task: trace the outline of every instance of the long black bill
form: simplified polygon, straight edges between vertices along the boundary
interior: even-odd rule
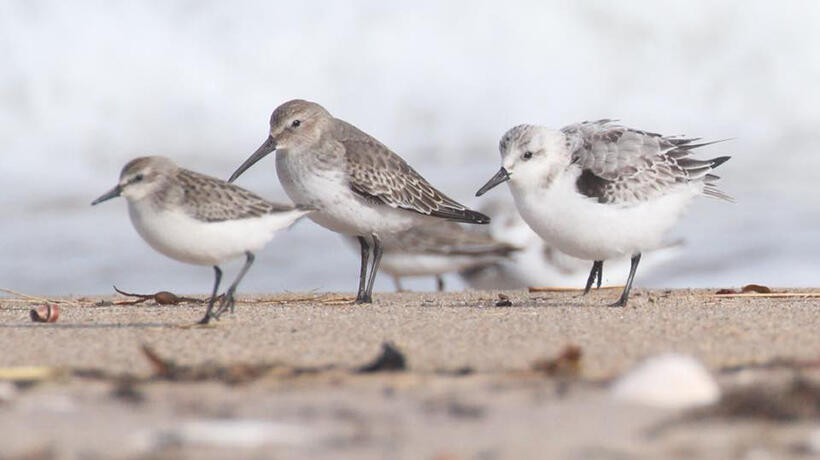
[[[475,193],[477,197],[482,195],[494,187],[510,179],[510,175],[507,170],[502,166],[499,171],[482,187]]]
[[[122,186],[118,184],[118,185],[113,188],[96,199],[91,203],[92,206],[108,200],[120,196],[122,192]]]
[[[229,177],[228,182],[233,182],[245,171],[257,162],[276,149],[276,142],[273,137],[269,136],[263,144]]]

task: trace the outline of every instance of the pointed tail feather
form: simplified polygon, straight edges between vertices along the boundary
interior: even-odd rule
[[[439,208],[441,209],[431,211],[430,216],[445,218],[452,221],[457,222],[475,224],[488,224],[491,218],[479,212],[478,212],[467,209],[462,210],[450,208]]]
[[[730,159],[731,159],[731,156],[722,156],[710,160],[712,169],[713,169],[718,167]]]

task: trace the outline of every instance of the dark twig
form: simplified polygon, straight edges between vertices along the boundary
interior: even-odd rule
[[[179,296],[167,291],[162,291],[152,294],[141,294],[125,292],[113,285],[113,289],[118,293],[124,296],[135,298],[135,300],[127,301],[115,301],[114,304],[119,305],[133,305],[140,304],[148,300],[153,300],[160,305],[176,305],[183,302],[196,303],[200,304],[205,302],[209,299],[202,299],[189,297]],[[219,300],[223,295],[219,295],[216,300]]]

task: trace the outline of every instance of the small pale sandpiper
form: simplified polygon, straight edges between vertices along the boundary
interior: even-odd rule
[[[401,279],[409,277],[435,277],[438,291],[445,290],[443,275],[482,267],[509,259],[510,254],[518,250],[515,246],[496,240],[488,234],[469,229],[452,222],[438,222],[433,225],[415,226],[408,230],[385,236],[381,241],[384,252],[381,264],[382,271],[392,276],[397,291],[403,291]],[[353,243],[357,242],[351,237],[347,237]]]
[[[181,168],[165,157],[149,156],[134,159],[125,165],[116,186],[92,202],[92,206],[120,195],[126,198],[132,224],[140,235],[152,248],[169,257],[185,263],[214,266],[215,281],[206,312],[199,324],[207,324],[211,318],[218,319],[221,314],[234,306],[236,288],[254,261],[253,253],[269,242],[278,230],[288,227],[301,217],[311,212],[310,208],[296,207],[272,203],[248,191],[219,179]],[[229,288],[217,309],[213,311],[222,274],[219,264],[244,255],[246,261],[235,281]]]
[[[626,285],[619,300],[611,306],[625,306],[642,253],[662,246],[664,236],[679,219],[692,198],[701,194],[728,201],[732,199],[715,187],[719,178],[711,172],[731,157],[725,156],[704,160],[691,158],[692,150],[715,142],[698,143],[696,139],[667,136],[624,127],[607,120],[573,124],[558,131],[534,125],[520,125],[509,130],[502,137],[499,146],[503,167],[475,194],[479,196],[497,185],[507,181],[519,212],[528,225],[550,245],[574,257],[594,261],[585,289],[586,294],[596,280],[600,284],[604,260],[627,256],[632,258]]]
[[[265,142],[229,177],[231,183],[251,166],[271,152],[276,151],[276,166],[279,180],[292,200],[317,209],[310,218],[322,226],[339,233],[356,237],[360,243],[361,265],[356,303],[372,303],[372,289],[383,251],[381,239],[418,225],[428,225],[442,219],[465,223],[484,224],[490,221],[489,217],[471,210],[437,190],[399,156],[379,141],[345,121],[335,118],[319,104],[302,100],[292,100],[276,108],[270,117],[269,132]],[[371,247],[372,263],[368,271]]]

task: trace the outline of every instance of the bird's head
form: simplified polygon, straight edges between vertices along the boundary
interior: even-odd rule
[[[155,156],[138,157],[128,162],[123,168],[117,185],[113,188],[93,201],[92,206],[122,195],[130,201],[137,201],[149,195],[162,187],[165,182],[177,169],[177,165],[165,157]]]
[[[566,145],[566,138],[562,132],[535,125],[519,125],[507,131],[502,137],[499,143],[502,165],[499,171],[477,192],[476,196],[482,195],[492,188],[504,182],[509,181],[512,187],[541,187],[567,164],[568,156]]]
[[[297,99],[286,102],[275,109],[270,118],[269,135],[263,143],[232,175],[228,182],[232,182],[246,170],[273,151],[301,150],[319,142],[327,127],[333,119],[329,112],[317,103]]]

